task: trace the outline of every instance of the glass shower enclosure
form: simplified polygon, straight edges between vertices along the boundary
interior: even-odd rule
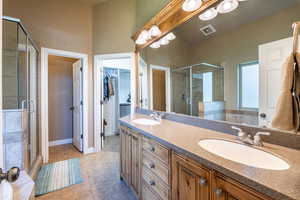
[[[220,103],[224,105],[224,69],[223,67],[206,63],[201,63],[190,66],[179,68],[172,70],[171,78],[172,80],[172,112],[184,114],[194,116],[201,116],[202,111],[204,113],[203,107],[220,107]]]
[[[38,118],[38,62],[38,49],[19,19],[3,16],[3,50],[2,87],[3,94],[2,99],[3,103],[2,107],[3,121],[4,161],[4,169],[7,170],[14,166],[16,166],[29,172],[39,153]]]

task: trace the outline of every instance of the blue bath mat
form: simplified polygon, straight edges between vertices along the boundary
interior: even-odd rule
[[[74,159],[71,159],[53,163],[42,166],[42,167],[39,172],[35,184],[36,182],[36,191],[35,195],[37,196],[58,190],[59,190],[72,185],[82,183],[83,181],[80,171],[80,162],[78,158]]]

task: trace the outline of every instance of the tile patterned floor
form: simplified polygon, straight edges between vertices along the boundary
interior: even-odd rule
[[[125,184],[120,180],[119,169],[119,136],[111,136],[106,138],[106,144],[102,152],[87,155],[83,155],[77,151],[73,145],[63,145],[51,147],[49,151],[49,158],[50,162],[54,162],[77,157],[80,158],[81,168],[81,172],[84,182],[81,184],[74,185],[61,190],[40,196],[35,199],[40,200],[136,200],[133,194]]]

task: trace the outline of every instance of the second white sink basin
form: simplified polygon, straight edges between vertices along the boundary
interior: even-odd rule
[[[253,148],[249,146],[237,143],[224,140],[214,139],[204,139],[197,144],[204,149],[212,153],[229,160],[253,167],[272,170],[284,170],[289,169],[289,164],[283,160],[278,157],[274,155],[258,149]]]
[[[132,121],[133,123],[143,125],[156,125],[161,124],[159,122],[154,120],[143,118],[138,118],[140,119],[136,119]]]

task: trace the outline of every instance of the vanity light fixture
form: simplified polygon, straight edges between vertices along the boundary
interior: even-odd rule
[[[160,41],[156,42],[155,42],[150,45],[151,48],[155,48],[156,49],[160,47]]]
[[[201,7],[202,3],[202,0],[185,0],[183,4],[182,5],[182,9],[187,12],[191,12],[196,10]]]
[[[239,3],[239,1],[237,0],[225,0],[221,2],[217,7],[217,11],[222,14],[227,13],[228,13],[234,10],[238,7]]]
[[[135,42],[136,44],[141,45],[145,44],[149,38],[151,38],[148,31],[147,30],[143,30],[139,35],[137,40]]]
[[[216,17],[218,13],[218,12],[215,8],[211,8],[207,10],[203,13],[204,14],[199,15],[199,19],[205,21],[210,20]]]
[[[157,25],[153,25],[150,29],[149,31],[149,35],[152,37],[156,37],[160,35],[161,33],[161,31]]]
[[[166,45],[170,43],[170,41],[165,37],[160,40],[160,45]]]
[[[166,39],[170,41],[175,39],[177,37],[174,35],[175,34],[171,32],[169,33],[165,36]]]

